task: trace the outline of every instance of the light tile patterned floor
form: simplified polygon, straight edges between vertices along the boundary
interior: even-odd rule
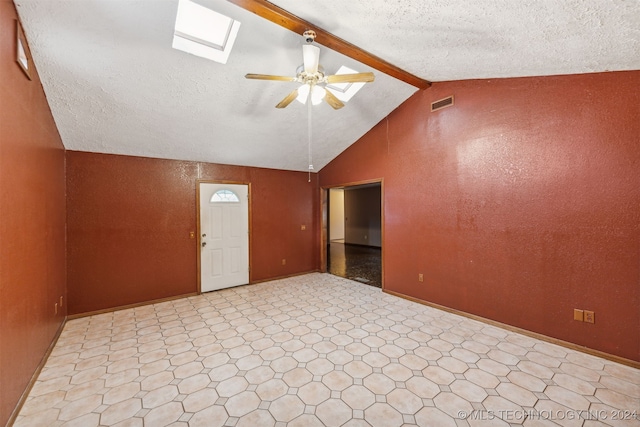
[[[379,289],[327,274],[312,274],[250,286],[239,287],[174,301],[69,321],[19,416],[16,426],[251,426],[474,426],[553,426],[640,425],[632,412],[640,410],[640,371],[382,293]]]

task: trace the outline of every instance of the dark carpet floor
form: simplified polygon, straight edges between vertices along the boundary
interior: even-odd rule
[[[346,244],[338,242],[330,242],[328,250],[328,269],[329,273],[352,280],[358,281],[373,286],[378,287],[382,287],[382,277],[381,248]]]

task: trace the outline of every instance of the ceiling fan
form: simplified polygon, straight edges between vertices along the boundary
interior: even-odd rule
[[[320,49],[312,44],[317,34],[311,30],[307,30],[302,34],[307,44],[303,46],[303,64],[296,70],[296,76],[283,76],[259,74],[247,74],[244,76],[248,79],[283,81],[296,82],[301,83],[301,86],[289,93],[281,102],[276,105],[276,108],[286,108],[295,98],[301,98],[302,103],[311,102],[315,104],[319,103],[324,99],[329,105],[335,109],[339,109],[344,107],[344,103],[337,98],[332,92],[324,87],[328,84],[351,83],[364,83],[374,81],[374,74],[370,72],[347,74],[325,75],[322,67],[319,63],[319,59]]]

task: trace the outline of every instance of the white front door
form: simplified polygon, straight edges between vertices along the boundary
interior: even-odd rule
[[[200,239],[201,261],[200,265],[201,293],[249,283],[249,231],[248,208],[248,185],[240,184],[224,184],[200,183],[199,189],[200,207]]]

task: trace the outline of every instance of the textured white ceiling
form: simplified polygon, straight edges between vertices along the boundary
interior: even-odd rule
[[[236,45],[226,66],[171,49],[177,0],[15,0],[50,105],[66,149],[307,171],[307,107],[295,102],[282,111],[273,107],[295,87],[294,83],[246,80],[245,73],[294,75],[301,60],[302,37],[222,0],[195,0],[242,22]],[[420,77],[432,81],[561,74],[640,69],[640,0],[491,0],[471,2],[464,0],[325,0],[321,1],[277,0],[272,3]],[[342,64],[361,72],[374,70],[376,81],[366,85],[343,109],[335,111],[325,104],[313,108],[313,164],[317,172],[415,92],[415,88],[321,46],[321,63],[330,75]]]
[[[444,81],[486,78],[537,76],[640,69],[640,0],[353,0],[346,2],[339,0],[305,1],[295,0],[272,0],[274,4],[304,19],[310,20],[322,28],[418,76],[431,81]]]

